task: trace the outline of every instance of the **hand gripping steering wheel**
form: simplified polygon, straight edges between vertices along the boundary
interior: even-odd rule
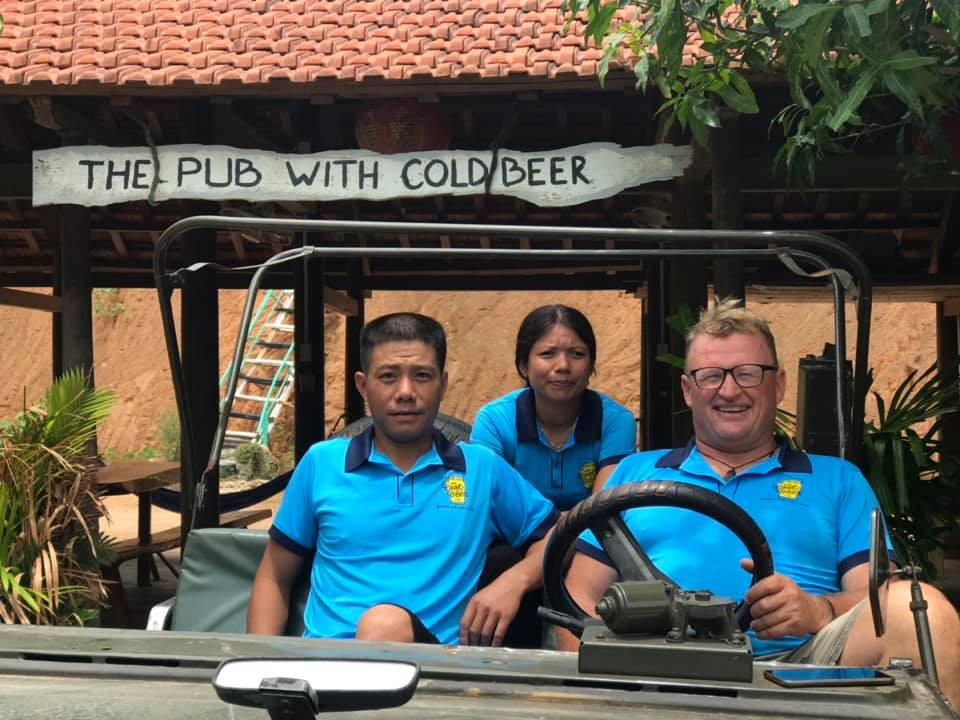
[[[545,552],[543,571],[545,593],[549,607],[582,623],[592,619],[568,594],[564,580],[564,564],[569,549],[584,530],[591,529],[620,574],[620,580],[661,580],[678,587],[676,583],[656,568],[628,528],[620,513],[631,508],[661,506],[689,509],[712,518],[731,530],[744,544],[754,563],[753,583],[772,574],[774,569],[771,551],[762,530],[746,512],[730,500],[716,493],[694,485],[665,481],[648,480],[643,482],[620,484],[584,499],[563,516],[555,528]],[[741,629],[745,631],[751,622],[749,606],[742,602],[735,613]]]

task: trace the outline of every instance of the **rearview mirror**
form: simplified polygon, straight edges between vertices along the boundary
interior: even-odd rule
[[[274,720],[312,720],[319,712],[379,709],[403,705],[412,697],[417,685],[419,674],[418,666],[403,662],[354,660],[256,659],[244,658],[224,661],[217,670],[213,680],[213,685],[219,697],[226,703],[265,708]]]
[[[868,580],[869,600],[876,637],[882,637],[885,631],[884,622],[886,599],[886,591],[885,584],[890,576],[890,563],[887,552],[885,536],[881,513],[878,508],[873,508],[871,515],[871,528],[868,564],[869,576]]]

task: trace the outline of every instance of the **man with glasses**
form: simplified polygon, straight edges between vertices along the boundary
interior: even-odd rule
[[[920,667],[907,581],[889,586],[886,635],[876,639],[866,603],[871,510],[880,504],[859,469],[841,458],[804,454],[774,435],[776,410],[785,393],[786,377],[778,362],[774,338],[765,320],[728,299],[705,311],[687,336],[686,369],[680,380],[683,396],[692,413],[695,437],[682,449],[638,453],[622,460],[605,487],[647,480],[666,480],[693,484],[716,492],[738,504],[758,523],[770,544],[776,572],[749,588],[752,564],[742,543],[725,527],[702,515],[678,508],[640,508],[626,512],[625,522],[655,565],[685,590],[706,589],[733,599],[744,598],[751,606],[752,621],[750,633],[755,656],[772,655],[789,662],[854,665],[887,665],[891,657],[907,657]],[[955,705],[960,701],[960,622],[955,611],[939,590],[924,586],[942,689]],[[617,572],[591,533],[583,534],[566,581],[569,593],[580,606],[591,613],[608,586],[617,579]],[[576,650],[577,639],[561,630],[560,646]]]

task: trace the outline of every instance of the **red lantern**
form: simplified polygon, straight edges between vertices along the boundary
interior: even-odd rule
[[[377,101],[369,104],[357,113],[355,121],[355,133],[359,147],[384,154],[388,154],[447,149],[450,141],[450,128],[438,104],[423,104],[411,99]]]

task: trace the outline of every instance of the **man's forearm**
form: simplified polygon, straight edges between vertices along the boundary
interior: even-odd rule
[[[543,557],[548,536],[532,544],[528,549],[523,559],[504,572],[501,576],[508,579],[522,589],[523,594],[542,587],[543,581]]]
[[[247,617],[247,629],[250,634],[273,635],[282,635],[286,628],[288,616],[288,598],[276,583],[265,580],[261,580],[254,583],[249,601]]]

